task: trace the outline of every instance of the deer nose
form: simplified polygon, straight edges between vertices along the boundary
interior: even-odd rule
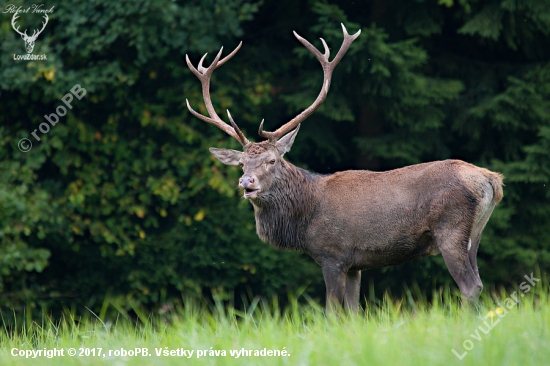
[[[255,179],[252,177],[243,177],[239,179],[239,183],[243,188],[247,188],[251,186],[255,183]]]

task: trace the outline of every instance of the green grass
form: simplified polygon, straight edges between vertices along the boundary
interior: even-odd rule
[[[510,292],[484,297],[479,312],[460,306],[458,299],[448,294],[435,294],[430,304],[421,295],[415,296],[409,292],[405,299],[393,300],[387,296],[381,301],[370,302],[368,309],[354,315],[326,316],[321,308],[311,301],[300,305],[293,299],[285,311],[278,311],[277,302],[252,301],[245,313],[227,306],[199,304],[195,301],[183,301],[184,306],[176,306],[164,314],[147,315],[136,310],[137,319],[132,319],[122,309],[114,321],[101,320],[108,308],[117,309],[116,303],[106,303],[97,316],[86,309],[78,322],[75,318],[75,311],[67,311],[61,322],[43,318],[38,322],[27,319],[17,332],[5,325],[0,337],[0,365],[211,365],[219,364],[240,365],[530,365],[547,365],[550,357],[550,300],[548,288],[542,281],[516,304],[509,300]],[[27,359],[10,355],[13,348],[24,350],[64,349],[65,357]],[[288,356],[230,356],[230,350],[286,350]],[[156,357],[155,348],[166,350],[195,350],[191,358],[163,356]],[[109,350],[132,350],[146,348],[152,356],[108,356]],[[69,347],[78,351],[82,348],[95,349],[96,355],[101,347],[102,356],[72,357],[67,355]],[[487,317],[487,324],[494,323],[494,327],[486,335],[478,327],[488,328],[480,316],[484,317],[493,310],[493,317]],[[208,356],[211,350],[226,351],[227,356]],[[197,350],[206,350],[204,357],[197,358]],[[497,314],[497,303],[501,303],[504,313]],[[461,361],[451,350],[463,356]],[[464,350],[464,341],[471,350]]]

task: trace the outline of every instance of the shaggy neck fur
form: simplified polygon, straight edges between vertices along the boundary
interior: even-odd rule
[[[296,167],[282,159],[281,166],[273,183],[268,192],[262,193],[252,201],[255,213],[256,225],[257,232],[260,239],[279,249],[290,250],[305,250],[304,238],[312,216],[317,206],[317,200],[315,199],[316,181],[320,176]]]

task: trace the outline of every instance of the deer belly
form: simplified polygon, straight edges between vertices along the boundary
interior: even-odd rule
[[[412,237],[408,236],[399,237],[392,240],[374,245],[367,242],[355,247],[351,269],[369,269],[401,264],[415,259],[440,254],[439,250],[436,245],[430,232],[426,231]]]

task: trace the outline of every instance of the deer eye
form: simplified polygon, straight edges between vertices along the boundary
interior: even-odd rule
[[[273,159],[270,161],[268,162],[273,165],[273,163],[274,165],[276,161],[277,160]]]

